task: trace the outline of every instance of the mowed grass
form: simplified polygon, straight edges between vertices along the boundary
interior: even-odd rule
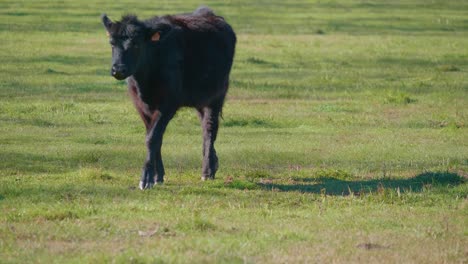
[[[397,4],[380,1],[210,1],[204,2],[232,23],[238,34],[238,45],[229,94],[216,146],[221,166],[215,181],[201,182],[201,129],[195,111],[183,108],[170,124],[164,138],[163,155],[167,173],[165,184],[143,192],[136,188],[145,155],[144,127],[126,94],[126,84],[109,77],[110,49],[98,16],[105,11],[113,20],[125,13],[135,13],[145,18],[158,14],[188,12],[200,5],[195,1],[74,1],[1,1],[0,7],[0,263],[103,263],[191,262],[202,263],[310,263],[348,262],[463,263],[468,261],[468,136],[468,5],[462,1],[434,1],[412,0]]]

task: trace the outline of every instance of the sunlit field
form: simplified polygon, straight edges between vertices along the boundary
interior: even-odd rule
[[[1,0],[0,10],[0,263],[334,263],[468,263],[468,128],[468,2],[411,0],[405,1],[204,1],[231,24],[239,36],[230,87],[216,144],[220,167],[215,181],[201,182],[202,134],[196,111],[182,108],[168,126],[164,139],[162,152],[167,174],[165,184],[143,192],[137,188],[145,153],[145,129],[127,94],[126,83],[110,77],[111,51],[99,15],[106,12],[113,20],[131,12],[144,19],[152,16],[194,11],[201,3],[196,1],[13,1]]]

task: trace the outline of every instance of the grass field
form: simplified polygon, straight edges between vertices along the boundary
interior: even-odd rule
[[[435,0],[379,1],[314,1],[310,0],[278,1],[204,1],[232,24],[239,37],[230,90],[217,142],[220,168],[216,181],[201,182],[201,129],[195,111],[183,108],[170,124],[164,138],[163,157],[166,167],[166,184],[144,192],[136,189],[145,155],[144,127],[126,93],[126,84],[109,77],[111,50],[98,16],[105,11],[113,20],[125,13],[136,13],[142,18],[171,13],[189,12],[201,4],[196,1],[98,1],[92,0],[34,1],[0,0],[0,263],[145,263],[149,262],[164,263],[329,263],[333,262],[414,263],[467,263],[468,257],[468,2]]]

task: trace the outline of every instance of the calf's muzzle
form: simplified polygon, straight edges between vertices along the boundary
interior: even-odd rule
[[[111,75],[115,78],[119,80],[122,80],[128,77],[128,70],[125,65],[119,64],[114,64],[111,69]]]

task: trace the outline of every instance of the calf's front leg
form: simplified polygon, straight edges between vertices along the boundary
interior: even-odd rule
[[[146,140],[147,150],[147,155],[145,163],[143,169],[139,186],[141,190],[152,188],[155,183],[155,177],[156,179],[156,183],[162,183],[164,180],[164,176],[165,172],[161,155],[161,150],[163,135],[166,128],[169,122],[175,114],[175,111],[156,111],[153,115],[150,128],[147,134]]]

